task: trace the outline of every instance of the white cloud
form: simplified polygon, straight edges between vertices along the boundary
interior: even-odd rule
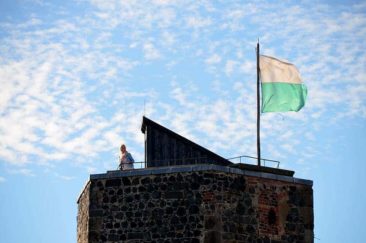
[[[212,20],[210,18],[206,18],[195,16],[191,16],[186,19],[186,20],[188,27],[195,28],[195,29],[200,28],[204,28],[208,27],[212,24]]]
[[[60,175],[59,173],[55,173],[55,175],[56,177],[66,181],[74,180],[76,178],[72,176]]]
[[[218,54],[214,53],[216,54],[213,54],[204,61],[209,65],[217,64],[221,62],[221,58]]]
[[[42,163],[64,160],[81,161],[91,160],[116,149],[121,141],[129,143],[137,156],[143,157],[139,151],[143,143],[143,136],[139,131],[144,99],[148,99],[146,113],[181,133],[224,155],[241,154],[255,155],[255,71],[256,67],[254,50],[256,39],[260,37],[262,53],[289,59],[298,66],[309,89],[309,98],[304,110],[298,114],[262,115],[262,135],[267,144],[280,144],[276,147],[264,145],[264,149],[271,156],[285,159],[284,154],[294,153],[301,144],[295,139],[305,130],[298,128],[305,124],[319,129],[326,120],[335,123],[356,117],[366,119],[366,76],[365,69],[366,57],[364,45],[366,19],[363,12],[364,4],[330,8],[326,5],[275,3],[226,3],[220,6],[207,1],[188,2],[157,0],[148,4],[144,1],[103,1],[93,0],[91,4],[91,11],[88,15],[76,17],[58,14],[53,21],[47,22],[40,16],[34,16],[22,24],[0,23],[4,34],[0,42],[0,111],[0,158],[8,163],[27,166],[35,161]],[[306,132],[305,138],[315,143],[313,130]],[[98,167],[86,162],[86,166],[93,168]],[[317,154],[309,147],[309,154]]]
[[[228,60],[225,65],[225,71],[226,75],[230,76],[233,71],[235,71],[236,65],[237,67],[238,62],[232,60]]]
[[[256,70],[256,64],[252,61],[245,61],[245,62],[241,64],[239,68],[240,72],[244,73],[249,74],[253,73],[253,70]]]
[[[158,49],[151,43],[146,43],[143,45],[144,55],[145,59],[150,60],[152,60],[159,59],[161,55]]]
[[[87,167],[87,170],[88,174],[93,174],[97,172],[97,168],[93,167]]]
[[[6,181],[6,179],[5,178],[0,176],[0,183],[2,183]]]
[[[31,169],[23,168],[20,167],[20,168],[11,169],[7,171],[10,174],[18,174],[26,176],[31,176],[31,177],[35,176],[35,175]]]
[[[167,5],[172,4],[176,2],[175,0],[153,0],[153,3],[159,5]]]
[[[170,46],[170,47],[174,45],[175,43],[176,45],[176,39],[174,34],[166,31],[165,30],[162,34],[162,40],[164,44],[165,47]]]
[[[110,150],[109,144],[111,140],[101,140],[100,135],[106,131],[113,131],[117,121],[110,121],[103,117],[87,96],[89,92],[94,92],[94,88],[89,85],[88,79],[102,77],[110,81],[117,77],[117,70],[127,71],[134,67],[137,63],[130,63],[122,58],[114,56],[104,56],[100,50],[93,50],[86,53],[72,51],[74,45],[49,43],[50,36],[56,38],[68,31],[82,27],[73,24],[69,24],[63,21],[62,26],[57,23],[56,27],[51,25],[50,29],[30,31],[24,36],[21,31],[15,29],[14,34],[5,39],[9,46],[15,47],[15,54],[21,57],[1,60],[0,71],[1,81],[4,89],[0,89],[0,107],[3,112],[0,118],[0,132],[2,139],[0,146],[0,157],[11,164],[25,164],[34,163],[34,156],[38,158],[36,163],[45,163],[41,161],[64,160],[76,156],[94,157],[98,155],[101,151]],[[146,96],[137,92],[132,92],[124,97],[130,98]],[[23,169],[16,172],[31,175],[30,170]],[[102,82],[94,84],[96,88],[107,85]],[[111,86],[110,91],[105,89],[107,95],[117,88]],[[63,39],[67,44],[69,40],[66,34]],[[70,39],[79,39],[74,36],[69,36]]]

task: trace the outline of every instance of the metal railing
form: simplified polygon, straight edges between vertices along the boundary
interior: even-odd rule
[[[149,162],[155,164],[155,163],[162,164],[165,166],[177,165],[194,164],[199,164],[208,162],[208,158],[207,156],[204,156],[200,157],[193,157],[175,158],[157,159],[149,160]]]
[[[258,158],[256,157],[248,156],[244,155],[243,155],[235,157],[226,159],[228,160],[232,162],[233,162],[257,165]],[[261,164],[264,166],[270,167],[279,168],[280,162],[281,161],[267,159],[261,158]],[[272,164],[276,164],[276,166],[268,166],[268,162]],[[267,161],[267,166],[266,164]]]
[[[143,161],[140,162],[139,160],[138,162],[126,163],[123,164],[128,165],[132,165],[132,169],[141,169],[146,168],[146,163]],[[118,165],[117,170],[118,170],[122,169],[120,167],[120,165]]]
[[[169,162],[163,166],[182,165],[186,163],[189,162],[192,162],[188,164],[198,164],[207,159],[207,157],[191,157],[193,158],[175,159],[157,159],[152,161],[155,162]],[[226,159],[231,162],[236,163],[240,163],[257,165],[257,159],[258,158],[250,156],[243,155],[234,157]],[[268,167],[279,168],[280,162],[280,161],[261,158],[261,164],[264,166]],[[143,161],[137,161],[139,162],[127,163],[125,164],[132,164],[133,169],[143,169],[147,167],[147,162]],[[118,164],[117,170],[121,169],[120,168]],[[274,164],[276,165],[274,166],[270,166]]]
[[[207,158],[208,159],[205,155],[204,157],[194,157],[186,158],[166,159],[156,159],[148,161],[150,162],[159,162],[159,164],[163,164],[163,166],[183,165],[188,164],[198,164],[207,162]],[[126,165],[132,164],[133,169],[142,169],[147,167],[147,162],[143,161],[137,161],[139,162],[127,163],[123,163]],[[120,169],[120,165],[119,164],[117,168],[118,170]]]

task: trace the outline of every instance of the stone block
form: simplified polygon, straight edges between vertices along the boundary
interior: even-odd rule
[[[211,243],[220,242],[265,242],[270,239],[274,242],[304,242],[311,237],[313,230],[313,208],[312,187],[307,179],[295,184],[292,177],[252,171],[247,171],[216,165],[191,165],[145,169],[138,171],[114,171],[98,175],[88,184],[78,200],[79,205],[78,226],[78,243],[105,242],[180,242],[207,242]],[[273,220],[268,220],[270,209],[274,212]]]
[[[101,209],[97,209],[93,210],[90,210],[89,215],[89,217],[102,217],[103,215],[103,210]]]
[[[108,187],[117,187],[121,186],[121,179],[108,179],[110,180],[106,180],[105,186]]]
[[[214,231],[209,231],[205,233],[204,238],[204,243],[220,243],[222,242],[221,233],[222,232]]]
[[[306,185],[311,186],[313,186],[313,181],[309,180],[302,179],[296,178],[294,178],[294,183]]]
[[[183,193],[179,191],[174,191],[170,192],[165,192],[165,198],[168,199],[179,199],[183,198]]]

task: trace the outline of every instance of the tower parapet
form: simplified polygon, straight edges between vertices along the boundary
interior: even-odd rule
[[[145,134],[145,146],[146,168],[126,171],[108,171],[107,173],[91,175],[78,200],[77,235],[77,243],[117,242],[136,243],[170,242],[234,243],[258,242],[285,243],[289,242],[306,243],[313,243],[313,181],[294,178],[294,171],[244,164],[235,164],[144,117],[142,130]]]
[[[211,243],[226,242],[313,242],[313,200],[312,181],[299,179],[293,177],[229,168],[222,165],[198,165],[175,166],[128,171],[111,171],[104,174],[91,175],[90,179],[78,201],[79,206],[78,223],[78,243],[113,242],[203,242]]]

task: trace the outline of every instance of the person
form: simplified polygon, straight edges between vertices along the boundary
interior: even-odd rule
[[[132,156],[127,150],[125,145],[123,143],[120,148],[121,153],[119,159],[119,169],[122,170],[128,170],[133,169],[133,166],[134,160]]]

